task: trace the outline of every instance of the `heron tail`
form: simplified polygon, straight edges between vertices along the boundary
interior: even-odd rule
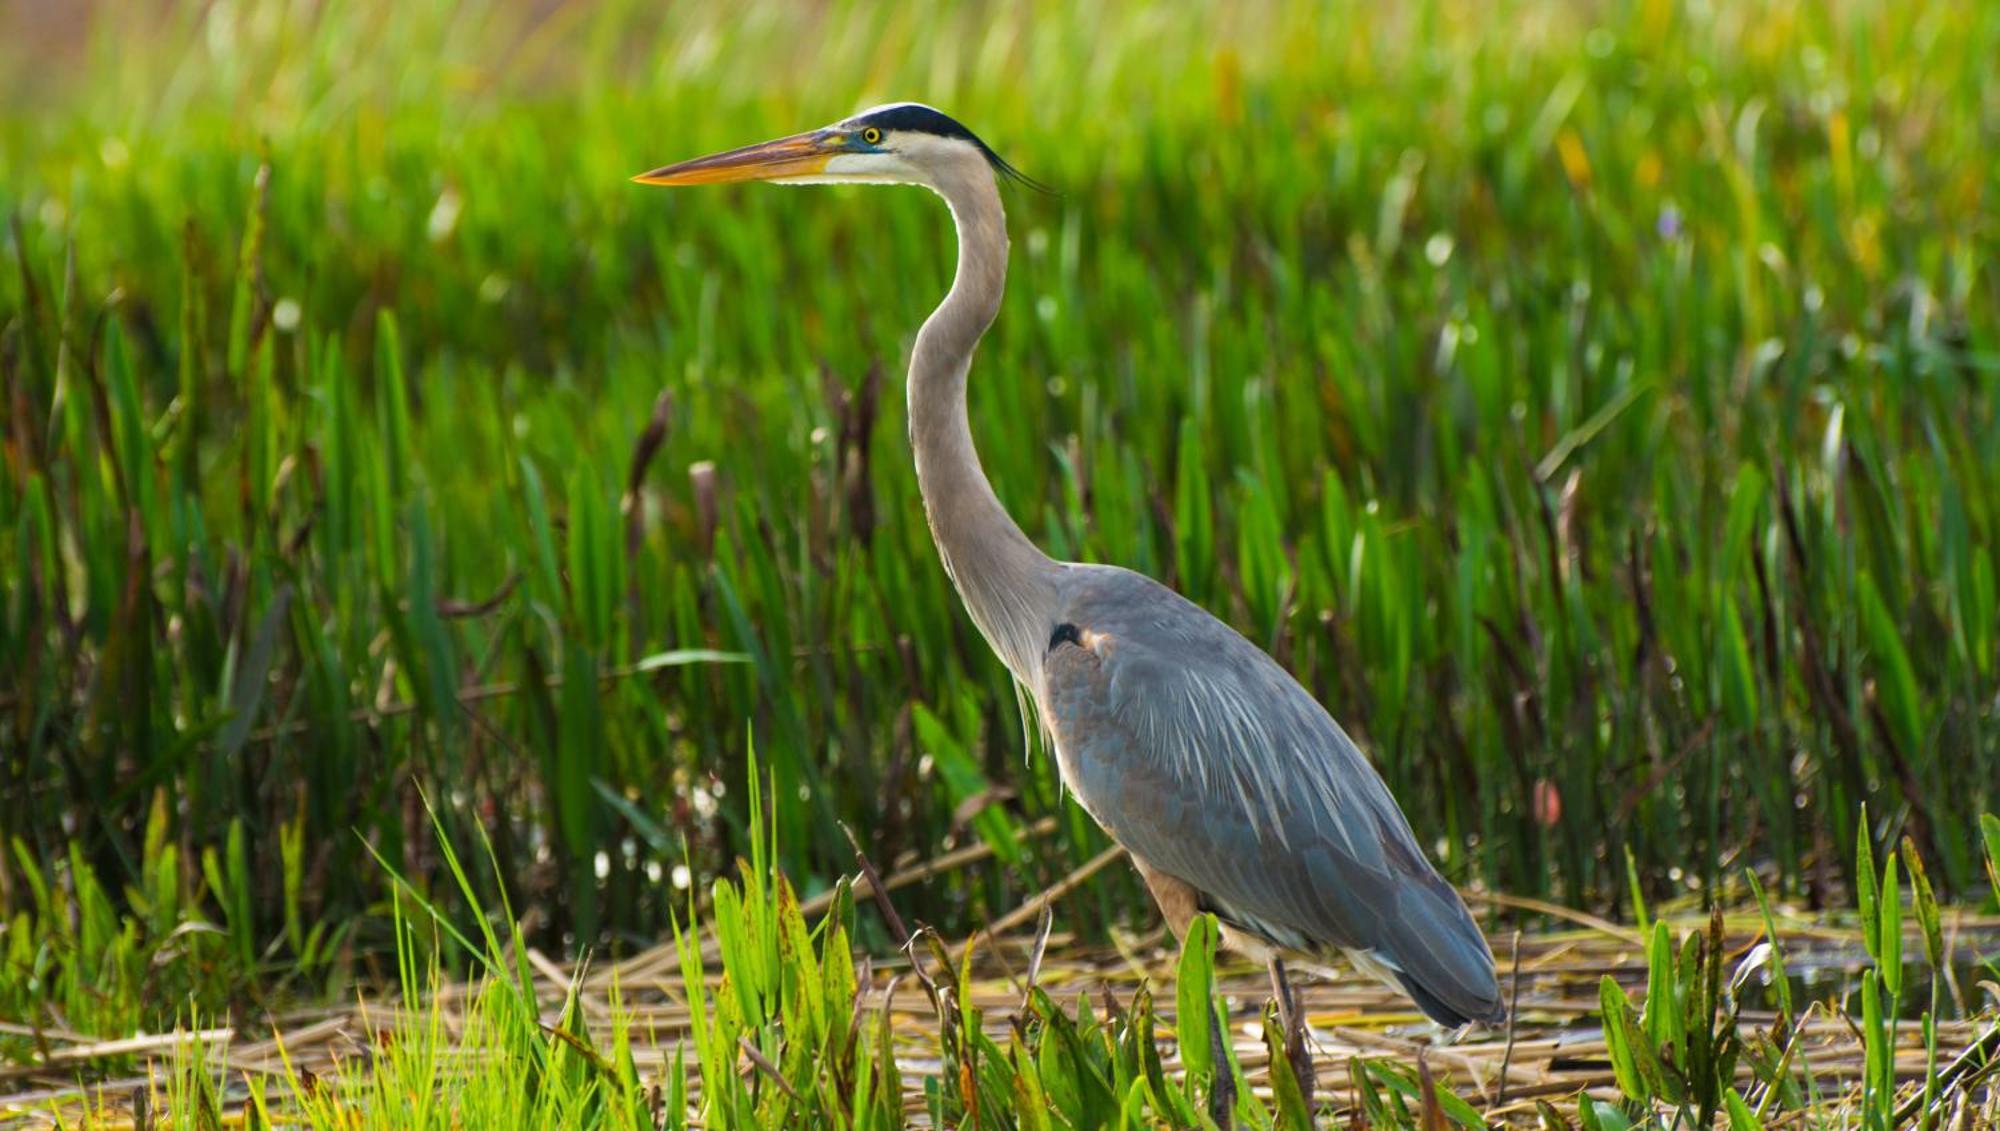
[[[1473,1020],[1495,1025],[1507,1016],[1492,955],[1483,934],[1458,894],[1441,878],[1434,873],[1399,893],[1400,913],[1390,929],[1386,956],[1398,982],[1425,1014],[1443,1025],[1457,1027]]]
[[[1457,1028],[1474,1021],[1496,1024],[1505,1019],[1506,1011],[1496,996],[1489,1010],[1477,1015],[1469,1014],[1433,993],[1422,983],[1402,972],[1397,972],[1396,981],[1426,1016],[1448,1028]]]

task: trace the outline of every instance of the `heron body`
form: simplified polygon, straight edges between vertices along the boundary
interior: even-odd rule
[[[907,183],[928,186],[946,200],[957,228],[959,258],[952,288],[916,336],[908,379],[909,426],[921,494],[939,554],[972,620],[1016,679],[1030,694],[1052,741],[1064,785],[1133,859],[1176,935],[1197,912],[1214,912],[1230,945],[1256,955],[1322,968],[1337,951],[1408,993],[1425,1014],[1448,1026],[1504,1016],[1490,948],[1460,898],[1429,863],[1381,778],[1326,710],[1268,655],[1221,621],[1154,580],[1120,567],[1054,561],[1037,549],[1002,507],[980,466],[967,416],[966,383],[975,348],[997,313],[1005,283],[1008,243],[997,178],[1018,175],[966,128],[932,108],[905,103],[869,110],[827,128],[663,168],[635,179],[669,185],[738,181]]]

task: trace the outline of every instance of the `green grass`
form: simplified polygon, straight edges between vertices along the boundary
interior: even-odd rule
[[[1026,1131],[1147,1127],[1304,1129],[1336,1125],[1478,1131],[1522,1123],[1492,1110],[1493,1091],[1452,1068],[1372,1054],[1347,1062],[1348,1082],[1309,1098],[1289,1069],[1278,1011],[1267,1003],[1261,1019],[1267,1086],[1251,1089],[1236,1042],[1210,1051],[1210,1017],[1228,1016],[1216,990],[1215,919],[1202,914],[1190,926],[1163,1011],[1146,983],[1098,1008],[1089,992],[1063,1003],[1029,972],[1001,992],[1022,1002],[999,1032],[973,1003],[997,996],[977,983],[971,952],[957,960],[928,928],[909,941],[905,970],[931,1004],[931,1056],[914,1095],[899,1064],[913,1034],[893,1032],[886,1000],[872,1006],[857,991],[881,984],[854,964],[855,899],[843,880],[818,923],[808,925],[761,817],[767,795],[750,782],[748,858],[712,887],[712,908],[674,926],[680,981],[666,992],[687,1019],[658,1070],[641,1070],[633,1051],[647,1030],[624,1006],[615,974],[597,1024],[587,1023],[583,967],[553,998],[531,969],[511,906],[485,908],[450,840],[438,841],[445,868],[483,926],[470,936],[400,876],[393,915],[400,999],[362,1010],[366,1046],[304,1068],[277,1035],[277,1068],[237,1068],[223,1046],[189,1037],[163,1056],[148,1092],[171,1125],[215,1126],[240,1112],[251,1125],[351,1129],[516,1126],[641,1129],[982,1127]],[[1802,1038],[1810,1013],[1837,1007],[1787,995],[1781,939],[1764,907],[1766,958],[1732,948],[1719,910],[1680,936],[1663,918],[1650,924],[1638,1006],[1609,974],[1601,978],[1603,1037],[1568,1033],[1571,1061],[1603,1056],[1615,1074],[1615,1091],[1540,1097],[1531,1115],[1546,1130],[1725,1126],[1734,1131],[1783,1126],[1862,1128],[1965,1126],[2000,1111],[1992,1081],[2000,1013],[1981,1013],[1988,1051],[1946,1067],[1936,1030],[1944,988],[1939,909],[1921,870],[1889,853],[1878,876],[1867,837],[1857,842],[1858,916],[1865,929],[1859,1068],[1813,1061]],[[1902,997],[1916,991],[1899,950],[1906,922],[1922,942],[1930,1003],[1920,1014],[1927,1068],[1915,1083],[1897,1070],[1895,1017]],[[127,1111],[99,1098],[45,1112],[59,1126],[121,1119]],[[1745,988],[1761,969],[1775,977],[1776,1011],[1746,1015]],[[1988,872],[2000,892],[2000,818],[1983,818]],[[446,954],[471,965],[476,980],[452,995],[442,973]]]
[[[570,5],[532,21],[522,4],[246,3],[106,18],[74,59],[0,44],[0,251],[0,828],[14,848],[0,854],[0,1001],[43,1004],[52,978],[94,997],[92,955],[143,970],[177,941],[149,906],[219,929],[213,955],[104,1009],[105,1024],[136,1024],[395,970],[386,862],[454,916],[470,914],[421,816],[428,789],[452,841],[487,831],[499,876],[552,950],[654,941],[691,890],[746,852],[746,751],[768,751],[781,868],[814,892],[849,864],[842,820],[885,862],[985,836],[999,860],[911,894],[909,914],[956,931],[1003,914],[1104,846],[1041,756],[1024,760],[1015,698],[935,563],[908,465],[898,376],[910,335],[949,278],[948,221],[920,191],[646,191],[624,178],[665,161],[825,122],[873,100],[922,97],[960,116],[1060,197],[1013,196],[1011,293],[973,377],[974,432],[1003,500],[1051,552],[1158,574],[1268,646],[1360,736],[1454,881],[1617,910],[1629,886],[1652,898],[1757,867],[1774,893],[1832,902],[1860,835],[1911,842],[1943,898],[1981,896],[1974,815],[2000,805],[2000,424],[1993,5],[1420,5],[1399,14],[1276,3],[1207,16],[1127,1],[1072,17],[969,4],[922,15],[866,5]],[[1063,910],[1079,930],[1150,913],[1133,879],[1107,872]],[[88,943],[55,927],[87,888],[104,902]],[[1012,830],[1053,813],[1063,834],[1020,852]]]

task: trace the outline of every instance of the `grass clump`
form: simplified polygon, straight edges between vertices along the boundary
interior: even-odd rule
[[[1751,935],[1726,915],[1652,920],[1629,962],[1574,937],[1552,941],[1539,961],[1575,967],[1516,996],[1516,1028],[1439,1047],[1412,1030],[1313,1009],[1310,1070],[1294,1060],[1285,1021],[1274,1003],[1245,1011],[1243,971],[1218,965],[1216,922],[1197,916],[1177,958],[1113,989],[1105,969],[1049,980],[1046,922],[1019,967],[920,928],[896,956],[870,957],[851,948],[860,912],[845,880],[808,912],[779,868],[759,787],[751,792],[750,854],[689,915],[662,959],[597,973],[582,961],[566,975],[533,951],[506,900],[485,909],[447,840],[439,853],[475,917],[459,919],[396,876],[397,993],[364,998],[346,1018],[304,1019],[260,1044],[189,1017],[190,1031],[149,1047],[149,1084],[71,1094],[36,1111],[55,1123],[159,1114],[174,1125],[249,1120],[330,1129],[510,1125],[671,1128],[975,1126],[1026,1130],[1150,1126],[1298,1129],[1355,1122],[1394,1128],[1538,1126],[1609,1131],[1641,1126],[1816,1127],[1960,1126],[1999,1111],[2000,1016],[1992,999],[1958,1003],[1943,991],[1955,956],[1942,941],[1943,914],[1918,876],[1890,854],[1878,873],[1866,842],[1857,853],[1879,885],[1853,909],[1866,959],[1834,996],[1786,981],[1787,944],[1825,941],[1831,925],[1780,934],[1767,901]],[[1920,978],[1930,983],[1914,1046],[1897,1022]],[[1614,965],[1587,1003],[1562,987]],[[1899,943],[1909,925],[1926,961],[1906,968]],[[899,912],[880,894],[873,901],[894,934],[905,934]],[[468,983],[444,977],[449,952],[474,967]],[[897,986],[914,986],[921,1007],[892,1008]],[[313,1046],[330,1022],[344,1026],[344,1040]],[[2000,861],[2000,821],[1991,820],[1990,858]],[[1175,981],[1172,997],[1155,998],[1152,978]]]

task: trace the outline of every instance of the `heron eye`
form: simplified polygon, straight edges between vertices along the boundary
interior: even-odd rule
[[[861,133],[861,137],[864,142],[870,145],[874,145],[879,144],[882,139],[882,131],[874,127],[867,127]]]

